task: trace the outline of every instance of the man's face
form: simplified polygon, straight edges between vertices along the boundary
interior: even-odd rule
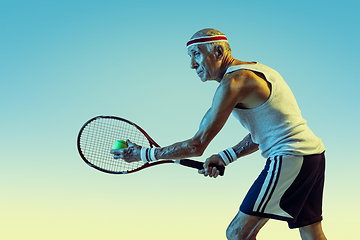
[[[188,53],[191,59],[190,68],[195,69],[197,74],[203,82],[216,79],[217,64],[218,62],[213,52],[208,52],[208,51],[205,45],[200,44],[198,45],[194,45],[189,47],[188,49]]]

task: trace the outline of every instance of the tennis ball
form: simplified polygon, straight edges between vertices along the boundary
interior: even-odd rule
[[[126,141],[122,140],[118,140],[116,141],[115,141],[112,147],[112,149],[118,149],[127,148],[128,146]]]

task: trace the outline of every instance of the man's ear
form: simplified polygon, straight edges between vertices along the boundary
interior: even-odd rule
[[[215,50],[215,55],[218,61],[222,59],[224,55],[224,50],[223,46],[219,45],[217,45],[216,47],[215,45],[214,52]]]

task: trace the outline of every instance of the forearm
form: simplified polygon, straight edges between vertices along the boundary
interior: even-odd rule
[[[250,154],[257,151],[259,149],[258,147],[259,145],[253,142],[251,138],[251,134],[248,134],[243,140],[233,147],[232,147],[236,154],[237,158],[239,158]]]
[[[231,163],[235,161],[239,158],[245,156],[254,152],[258,150],[259,145],[253,142],[249,133],[243,140],[236,145],[220,152],[215,156],[220,157],[225,165],[229,165]]]
[[[200,143],[196,143],[193,139],[191,139],[184,141],[175,143],[171,145],[161,148],[157,148],[155,151],[155,156],[157,160],[162,159],[181,159],[193,157],[197,157],[202,155],[203,151]]]

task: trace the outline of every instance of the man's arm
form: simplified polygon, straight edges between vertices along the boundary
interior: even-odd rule
[[[231,148],[234,150],[237,157],[238,158],[248,155],[255,152],[259,149],[258,147],[259,145],[253,142],[251,138],[251,134],[246,135],[244,139],[234,146]],[[216,168],[212,168],[208,165],[213,164],[223,166],[227,165],[225,163],[219,154],[214,154],[205,161],[204,165],[204,169],[197,171],[201,174],[204,174],[204,176],[208,176],[216,178],[219,174],[219,172]]]
[[[234,76],[230,76],[222,80],[214,95],[213,101],[211,107],[204,116],[200,124],[199,129],[195,135],[190,139],[170,145],[170,146],[155,149],[155,155],[156,159],[180,159],[201,156],[208,145],[222,128],[227,120],[236,104],[244,101],[253,91],[255,85],[251,82],[254,80],[248,71],[240,71]],[[140,151],[141,147],[131,143],[128,149],[111,150],[115,158],[121,158],[129,162],[142,160],[140,158]]]
[[[259,149],[258,147],[259,145],[253,142],[251,138],[251,134],[248,134],[243,140],[233,147],[232,147],[236,154],[238,159],[239,158],[245,156],[257,151]]]
[[[198,132],[191,139],[162,148],[156,149],[155,153],[156,159],[177,159],[195,157],[201,156],[208,145],[223,127],[235,106],[240,102],[247,98],[252,92],[254,85],[249,83],[251,77],[247,71],[243,71],[243,74],[237,75],[236,78],[230,77],[227,79],[223,79],[214,96],[211,108],[207,111],[200,124]]]

